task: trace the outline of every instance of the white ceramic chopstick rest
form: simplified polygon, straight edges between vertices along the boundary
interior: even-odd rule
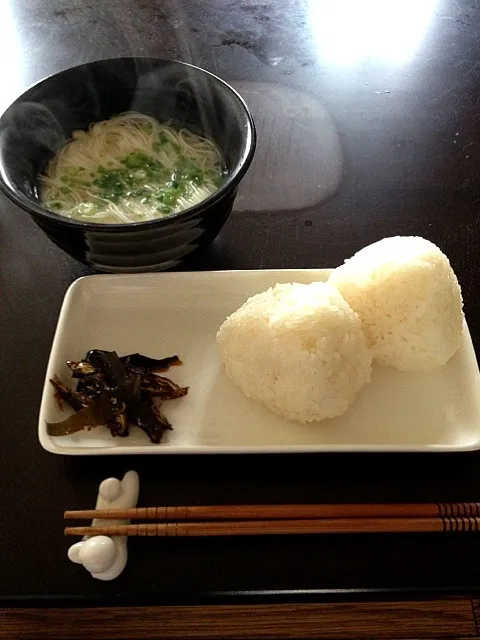
[[[127,536],[85,536],[82,540],[69,548],[68,557],[72,562],[83,565],[91,574],[94,578],[105,581],[112,580],[120,575],[126,565],[127,559]],[[121,481],[113,477],[104,480],[100,485],[95,509],[115,509],[136,507],[139,493],[139,475],[134,471],[128,471]],[[92,526],[116,525],[129,524],[130,520],[106,520],[101,518],[92,520]]]

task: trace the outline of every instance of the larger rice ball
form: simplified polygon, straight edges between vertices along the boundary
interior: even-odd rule
[[[338,288],[344,297],[361,318],[375,358],[379,363],[407,371],[431,371],[445,364],[459,348],[462,339],[463,319],[461,290],[448,259],[439,248],[429,241],[419,237],[399,237],[387,238],[368,246],[361,250],[332,273],[329,283]]]
[[[371,357],[358,315],[352,310],[336,289],[325,283],[306,284],[277,284],[267,291],[254,296],[225,320],[217,334],[217,341],[226,373],[243,391],[247,396],[262,403],[278,414],[292,420],[303,422],[318,421],[340,415],[350,407],[358,392],[371,377]]]

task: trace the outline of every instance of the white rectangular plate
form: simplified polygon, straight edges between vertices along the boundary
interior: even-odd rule
[[[327,279],[331,270],[270,270],[266,271],[244,271],[91,276],[79,279],[68,290],[61,311],[49,361],[39,417],[39,437],[41,445],[50,452],[70,455],[121,454],[330,452],[341,451],[359,452],[466,451],[480,448],[480,376],[467,324],[461,349],[441,370],[430,374],[405,373],[389,368],[375,366],[372,382],[363,389],[348,412],[337,418],[307,425],[286,421],[247,397],[222,373],[214,337],[222,321],[250,296],[280,282],[309,282]],[[164,403],[163,409],[174,427],[159,445],[153,445],[139,428],[132,428],[128,438],[112,438],[105,426],[70,436],[53,438],[46,433],[45,421],[56,422],[66,417],[56,406],[49,380],[55,372],[67,383],[71,375],[64,361],[81,359],[90,348],[115,350],[121,355],[137,352],[156,358],[177,354],[185,365],[170,369],[168,374],[175,382],[191,387],[187,397]]]

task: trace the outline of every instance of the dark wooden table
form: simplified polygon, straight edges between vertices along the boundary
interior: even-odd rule
[[[67,560],[61,513],[66,508],[90,507],[99,481],[134,467],[142,475],[142,504],[480,500],[480,454],[436,455],[323,455],[212,457],[65,458],[45,453],[37,442],[37,417],[45,369],[62,297],[71,282],[89,271],[54,247],[28,217],[3,198],[0,202],[0,515],[0,637],[70,638],[211,637],[472,637],[478,634],[471,605],[480,587],[480,543],[476,536],[385,535],[183,540],[131,540],[129,566],[117,581],[103,584]],[[475,0],[350,0],[189,0],[11,0],[0,5],[1,104],[3,108],[29,84],[64,68],[98,58],[132,54],[176,58],[205,67],[238,87],[254,111],[259,137],[257,156],[237,198],[234,212],[215,243],[186,270],[333,267],[365,244],[393,234],[421,234],[438,244],[450,258],[463,288],[466,314],[476,348],[480,347],[479,239],[480,3]],[[102,606],[88,615],[77,608]]]

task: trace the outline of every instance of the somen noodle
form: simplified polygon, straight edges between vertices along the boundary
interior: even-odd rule
[[[41,186],[40,196],[43,205],[57,214],[83,221],[102,223],[131,223],[151,220],[179,212],[204,200],[218,189],[226,176],[220,153],[213,142],[186,129],[170,124],[161,124],[152,117],[131,111],[91,125],[87,131],[74,131],[72,138],[50,162],[44,175],[40,176]]]

